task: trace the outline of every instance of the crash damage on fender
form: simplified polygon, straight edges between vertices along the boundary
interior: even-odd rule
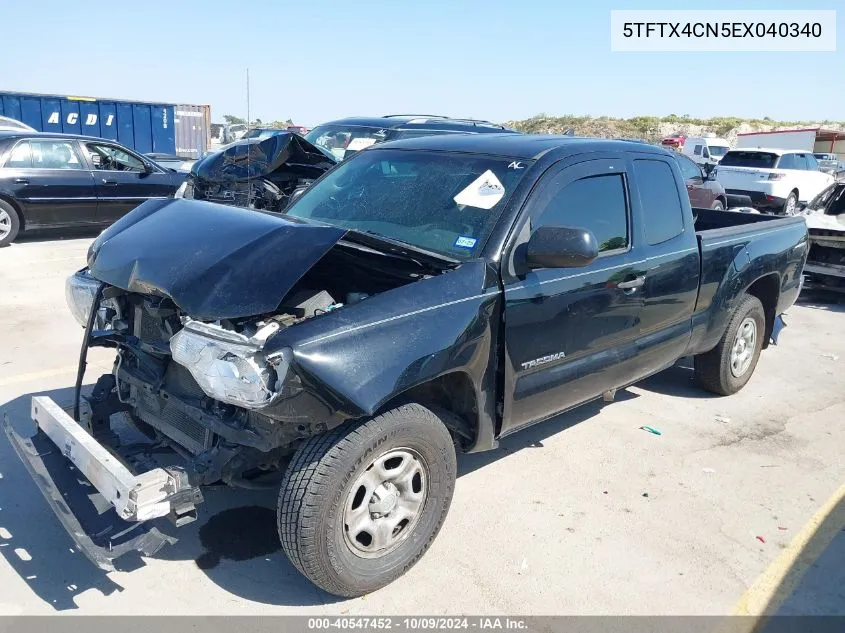
[[[297,134],[286,132],[262,139],[245,139],[232,144],[220,151],[208,155],[193,165],[184,189],[184,197],[221,203],[240,207],[279,212],[288,206],[295,191],[303,189],[337,163],[337,159],[307,141]]]
[[[401,247],[346,229],[192,200],[149,201],[102,233],[89,250],[88,267],[67,280],[67,299],[77,319],[87,327],[81,365],[90,346],[116,349],[115,368],[98,379],[93,395],[81,395],[74,417],[53,405],[36,438],[21,438],[7,428],[7,433],[32,472],[42,471],[31,442],[45,444],[44,433],[58,446],[82,432],[123,463],[121,440],[111,426],[116,416],[129,423],[155,447],[167,446],[182,457],[182,466],[134,474],[116,467],[119,477],[96,467],[84,469],[95,458],[81,445],[70,458],[83,474],[88,474],[122,520],[135,521],[167,516],[179,526],[196,518],[201,486],[221,481],[236,487],[278,486],[278,475],[300,442],[352,419],[372,414],[394,396],[441,374],[459,371],[478,393],[493,379],[490,361],[497,334],[489,325],[498,294],[484,292],[488,272],[480,261],[459,265],[448,259],[403,256]],[[58,484],[50,480],[43,492],[82,550],[102,569],[111,569],[111,559],[132,548],[150,552],[170,541],[157,531],[117,548],[95,544],[58,499]],[[482,437],[455,418],[455,431],[469,450],[475,441],[492,441],[492,421]],[[122,500],[140,482],[152,482],[150,490],[125,513]],[[395,343],[423,330],[437,331],[401,347]],[[468,411],[478,411],[477,401],[461,404]],[[431,395],[449,404],[447,392]]]

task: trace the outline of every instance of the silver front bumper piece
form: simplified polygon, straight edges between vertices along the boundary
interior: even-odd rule
[[[175,543],[176,539],[160,531],[150,519],[166,516],[178,526],[196,519],[196,506],[203,501],[199,488],[192,487],[185,472],[178,468],[157,468],[135,475],[125,465],[50,398],[39,396],[32,399],[31,415],[38,428],[33,436],[20,436],[6,414],[3,421],[4,430],[11,444],[55,515],[82,552],[101,569],[108,571],[115,570],[114,560],[132,552],[150,556],[167,544]],[[92,486],[99,494],[91,494]],[[115,512],[107,511],[110,505]]]
[[[32,399],[32,417],[36,424],[115,509],[120,517],[127,521],[143,521],[168,515],[172,509],[169,498],[179,490],[180,482],[166,470],[157,468],[135,476],[129,470],[49,397],[39,396]]]

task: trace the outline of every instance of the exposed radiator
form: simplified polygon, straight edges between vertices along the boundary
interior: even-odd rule
[[[210,449],[213,436],[212,432],[191,418],[176,405],[147,392],[142,392],[133,388],[139,396],[137,414],[144,421],[194,454],[198,454]]]

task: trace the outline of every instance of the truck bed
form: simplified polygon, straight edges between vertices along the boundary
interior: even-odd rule
[[[724,331],[727,317],[731,314],[732,303],[745,291],[757,295],[773,318],[795,302],[801,287],[801,276],[808,249],[807,228],[804,218],[800,216],[787,217],[694,208],[695,229],[701,256],[701,284],[693,318],[690,353],[701,353],[714,347]],[[767,305],[767,297],[772,297],[772,305]]]
[[[782,225],[795,223],[796,221],[804,222],[803,218],[752,213],[746,213],[731,211],[719,211],[693,207],[696,234],[708,233],[708,237],[714,236],[715,232],[725,229],[734,230],[729,232],[719,233],[717,235],[732,235],[736,233],[742,233],[751,228],[747,225],[752,225],[762,228],[758,223],[764,223],[767,229]]]

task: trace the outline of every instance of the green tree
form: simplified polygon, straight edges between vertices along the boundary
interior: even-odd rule
[[[226,123],[230,125],[235,124],[242,124],[246,123],[245,119],[232,115],[223,115],[223,118]]]

